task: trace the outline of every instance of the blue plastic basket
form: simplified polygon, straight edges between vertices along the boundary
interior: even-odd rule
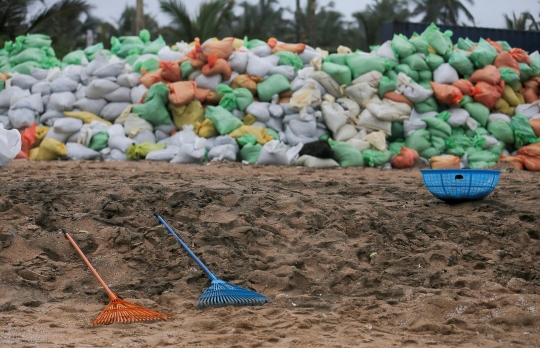
[[[429,192],[439,199],[449,202],[459,202],[476,200],[480,200],[488,196],[494,190],[498,183],[501,170],[482,170],[460,169],[424,169],[421,170],[424,183]]]

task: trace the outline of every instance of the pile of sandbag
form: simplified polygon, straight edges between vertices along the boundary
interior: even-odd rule
[[[10,73],[19,73],[29,75],[31,68],[40,68],[49,69],[57,66],[58,62],[53,48],[51,47],[52,41],[47,35],[35,34],[29,34],[25,36],[18,36],[14,42],[9,41],[4,44],[4,48],[0,50],[0,72],[5,74]]]
[[[453,46],[450,32],[441,32],[434,24],[410,38],[399,35],[368,52],[354,52],[342,46],[333,54],[301,44],[288,44],[272,38],[267,41],[229,38],[166,46],[161,38],[152,41],[144,30],[139,37],[113,38],[111,52],[102,51],[99,45],[87,48],[86,58],[52,70],[31,69],[31,75],[11,74],[0,96],[0,122],[7,127],[36,133],[33,146],[24,145],[19,157],[33,159],[56,159],[157,160],[178,163],[199,163],[207,161],[243,161],[249,163],[308,166],[317,168],[358,166],[410,168],[418,157],[443,165],[450,164],[466,168],[484,168],[494,165],[503,156],[516,155],[523,146],[539,142],[540,98],[540,55],[509,47],[507,43],[483,40],[477,43],[462,38]],[[35,122],[35,131],[25,129]]]

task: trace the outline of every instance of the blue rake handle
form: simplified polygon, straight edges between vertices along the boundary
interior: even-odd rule
[[[212,281],[219,280],[197,257],[189,248],[180,238],[171,228],[158,213],[154,213],[154,214],[158,219],[165,227],[178,241],[181,245],[188,253],[199,265],[207,274]]]

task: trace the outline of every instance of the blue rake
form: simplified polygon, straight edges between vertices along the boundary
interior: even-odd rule
[[[258,293],[224,281],[216,277],[195,255],[173,230],[169,226],[159,214],[153,213],[165,227],[178,241],[181,245],[188,253],[199,265],[207,274],[211,281],[210,287],[206,289],[197,301],[196,305],[197,309],[202,309],[210,307],[222,307],[230,305],[237,306],[259,306],[264,304],[270,302],[270,298]]]

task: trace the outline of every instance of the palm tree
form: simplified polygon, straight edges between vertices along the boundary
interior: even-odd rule
[[[259,0],[258,4],[251,4],[245,1],[238,5],[244,10],[241,15],[235,18],[233,25],[233,36],[241,38],[245,36],[249,38],[257,38],[265,41],[272,36],[284,41],[291,41],[295,39],[292,35],[292,22],[283,18],[283,14],[288,10],[281,7],[275,7],[279,5],[279,0]]]
[[[27,16],[28,14],[28,9],[38,2],[43,2],[43,0],[0,0],[0,41],[5,42],[3,41],[15,40],[16,36],[20,34],[24,30]]]
[[[441,24],[458,25],[460,14],[464,14],[466,18],[474,24],[474,17],[467,8],[464,2],[474,5],[474,0],[413,0],[416,6],[413,12],[413,16],[424,14],[421,22],[431,22]]]
[[[136,36],[140,34],[137,30],[136,15],[136,8],[132,6],[128,6],[126,3],[126,6],[118,20],[116,22],[118,29],[117,36],[125,36],[134,35]],[[152,37],[156,36],[160,33],[160,28],[154,16],[145,13],[144,18],[145,28],[150,32]]]
[[[234,15],[233,11],[234,5],[234,0],[212,0],[202,3],[199,8],[198,12],[194,18],[191,18],[185,5],[182,0],[159,0],[161,10],[171,18],[172,23],[165,29],[171,33],[175,40],[180,40],[191,41],[197,37],[202,41],[217,36],[223,37],[230,36],[231,32],[231,24],[234,19]]]
[[[520,14],[518,18],[513,11],[513,18],[511,18],[505,13],[504,16],[506,24],[506,28],[512,30],[518,30],[522,31],[529,30],[539,30],[539,26],[530,12],[526,11]],[[529,24],[528,22],[532,22]]]

